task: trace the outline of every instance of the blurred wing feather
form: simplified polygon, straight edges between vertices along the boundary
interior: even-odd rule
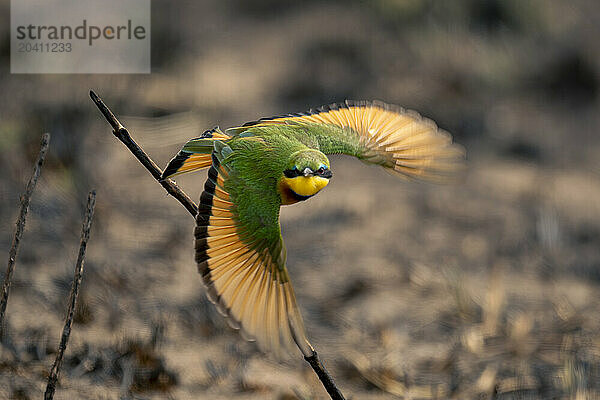
[[[315,133],[319,144],[319,149],[326,154],[346,154],[354,156],[366,162],[380,165],[405,177],[422,179],[439,182],[443,182],[456,175],[464,166],[464,148],[453,143],[450,134],[438,128],[434,122],[422,117],[418,113],[377,101],[347,101],[342,104],[332,104],[302,113],[262,119],[247,123],[240,127],[231,129],[237,134],[247,129],[272,124],[317,124],[311,131]]]

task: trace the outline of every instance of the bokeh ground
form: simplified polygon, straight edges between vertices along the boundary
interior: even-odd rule
[[[52,133],[50,153],[34,195],[17,265],[0,346],[0,398],[40,398],[59,340],[75,260],[86,192],[96,187],[98,198],[79,306],[55,399],[153,398],[193,399],[323,399],[327,396],[307,365],[299,358],[279,364],[230,329],[206,299],[193,259],[193,220],[179,204],[165,193],[112,135],[87,95],[92,87],[122,117],[138,142],[163,166],[187,139],[216,124],[227,127],[262,116],[295,111],[346,99],[379,99],[421,111],[451,133],[467,148],[469,168],[462,184],[441,187],[405,183],[377,169],[348,158],[333,157],[334,179],[324,192],[306,203],[283,209],[282,223],[290,270],[310,337],[343,391],[354,399],[422,398],[579,399],[600,398],[600,146],[599,129],[600,6],[597,2],[497,1],[392,1],[359,2],[215,1],[193,3],[153,2],[153,73],[149,75],[9,75],[8,25],[1,27],[0,96],[0,248],[8,251],[22,194],[44,130]],[[178,183],[197,200],[206,174],[178,178]],[[3,2],[2,14],[8,16],[8,2]]]

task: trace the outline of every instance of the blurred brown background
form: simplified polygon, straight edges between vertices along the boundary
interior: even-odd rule
[[[217,124],[224,128],[261,117],[297,111],[345,99],[378,99],[416,110],[435,121],[467,149],[469,167],[463,184],[444,187],[404,183],[376,168],[340,156],[333,159],[334,180],[324,192],[306,203],[282,209],[282,224],[288,250],[288,264],[311,339],[345,394],[356,399],[420,398],[579,399],[600,398],[600,147],[599,128],[600,3],[593,1],[475,1],[390,0],[360,1],[213,0],[197,2],[152,1],[152,73],[148,75],[10,75],[9,70],[9,1],[1,4],[6,23],[0,27],[0,248],[8,253],[19,205],[43,132],[52,133],[49,155],[33,199],[20,251],[0,345],[0,398],[40,398],[58,344],[76,257],[86,191],[97,188],[98,200],[79,304],[56,399],[134,398],[139,399],[324,399],[327,395],[301,358],[278,364],[231,330],[205,297],[192,255],[192,217],[159,187],[111,133],[87,94],[93,88],[126,124],[137,141],[162,167],[187,139]],[[176,180],[196,200],[206,175],[202,172]]]

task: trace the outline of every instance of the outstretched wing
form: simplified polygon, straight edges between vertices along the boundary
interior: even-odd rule
[[[415,112],[377,101],[365,101],[355,102],[347,101],[343,104],[332,104],[302,113],[262,119],[231,130],[238,133],[251,128],[272,124],[288,124],[293,123],[308,124],[310,130],[316,137],[321,151],[326,154],[345,154],[354,156],[366,162],[381,165],[409,178],[416,178],[442,182],[453,176],[462,168],[464,159],[464,149],[460,146],[452,143],[452,137],[446,132],[439,129],[433,121],[422,117]]]
[[[212,156],[212,163],[200,201],[195,232],[196,261],[208,290],[208,295],[222,313],[228,317],[231,325],[242,330],[248,340],[256,340],[261,348],[281,355],[282,351],[293,352],[297,345],[305,355],[311,355],[312,348],[306,338],[303,324],[285,264],[285,251],[279,225],[279,203],[274,199],[269,199],[269,193],[255,193],[253,188],[245,186],[244,182],[232,166],[221,162],[231,149],[227,145],[219,144]]]

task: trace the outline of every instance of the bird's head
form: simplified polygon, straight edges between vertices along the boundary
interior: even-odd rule
[[[284,204],[291,204],[301,200],[305,200],[314,195],[327,185],[332,175],[328,158],[319,151],[310,149],[296,152],[291,155],[286,167],[280,180],[280,190]]]

